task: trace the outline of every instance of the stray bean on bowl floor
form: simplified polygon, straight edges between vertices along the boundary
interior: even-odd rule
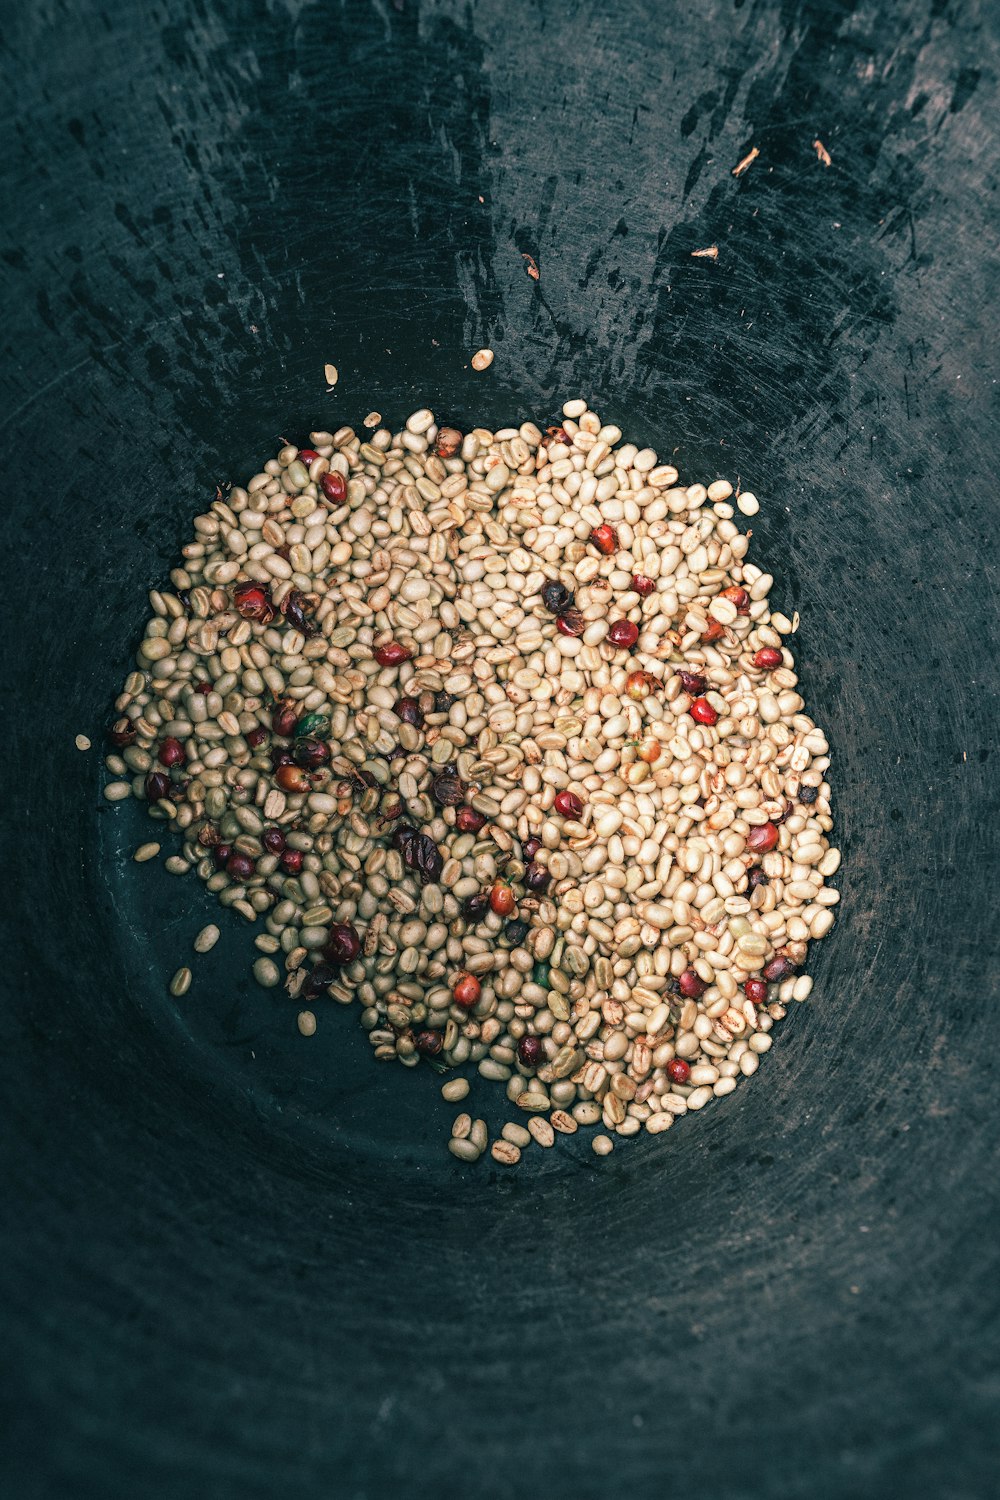
[[[462,1069],[439,1086],[445,1101],[465,1100],[473,1073],[516,1115],[489,1147],[494,1161],[508,1166],[584,1126],[600,1156],[621,1136],[666,1134],[673,1121],[733,1092],[757,1071],[789,1003],[808,999],[807,948],[831,929],[837,904],[827,737],[808,714],[789,643],[799,622],[770,609],[773,576],[753,562],[733,515],[755,516],[761,502],[722,479],[684,485],[671,461],[633,443],[576,397],[554,423],[459,431],[420,408],[395,433],[372,411],[361,424],[285,446],[242,486],[236,484],[206,507],[166,585],[149,593],[150,613],[109,734],[107,802],[139,797],[170,844],[167,871],[193,874],[256,930],[255,977],[307,1037],[323,1004],[355,1005],[376,1061]],[[484,1121],[460,1114],[447,1149],[472,1166],[490,1144]],[[219,937],[211,924],[192,943],[202,955]],[[178,1000],[192,983],[186,966],[169,983]],[[135,851],[140,863],[160,850],[155,840]]]

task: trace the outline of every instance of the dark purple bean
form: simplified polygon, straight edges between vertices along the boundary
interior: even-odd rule
[[[401,721],[417,728],[421,728],[423,724],[423,715],[416,699],[412,697],[401,697],[395,703],[395,712]]]
[[[436,1056],[442,1051],[443,1043],[442,1033],[436,1030],[428,1029],[414,1032],[413,1040],[417,1051],[423,1055],[430,1056]]]
[[[545,607],[549,612],[555,615],[562,615],[573,603],[573,594],[560,582],[556,580],[549,580],[542,587],[542,600]]]
[[[454,773],[445,770],[434,777],[431,784],[431,795],[440,807],[457,806],[463,802],[465,794],[465,785]]]
[[[298,767],[309,770],[314,770],[328,763],[331,757],[329,747],[324,741],[309,739],[295,740],[292,752],[292,759]]]
[[[171,787],[170,777],[164,772],[149,771],[145,779],[144,788],[147,801],[154,804],[170,794]]]
[[[308,998],[314,998],[325,992],[329,985],[338,978],[338,970],[328,962],[322,961],[315,965],[310,973],[303,990],[303,995]]]
[[[463,911],[466,917],[470,920],[476,921],[483,917],[489,909],[490,895],[488,888],[475,893],[467,898],[463,905]]]
[[[355,927],[349,923],[332,923],[329,929],[327,942],[323,949],[324,956],[332,963],[341,966],[353,962],[360,952],[360,939]]]

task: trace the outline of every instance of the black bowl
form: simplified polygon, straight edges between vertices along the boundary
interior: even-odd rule
[[[995,291],[987,274],[995,179],[996,28],[942,3],[703,5],[695,16],[641,3],[351,3],[328,7],[212,0],[97,8],[67,0],[7,17],[8,101],[17,98],[4,222],[9,812],[3,1024],[7,1493],[19,1496],[515,1495],[584,1496],[696,1484],[714,1497],[985,1495],[995,1453],[997,1288],[993,952],[995,660]],[[282,438],[426,404],[456,423],[556,418],[562,399],[579,393],[694,479],[737,475],[762,498],[751,555],[775,574],[778,605],[803,617],[795,643],[808,701],[831,738],[844,901],[838,928],[814,954],[815,997],[788,1018],[755,1086],[660,1138],[626,1143],[600,1163],[582,1133],[508,1171],[460,1168],[442,1149],[449,1113],[430,1070],[378,1070],[352,1014],[330,1006],[309,1043],[295,1032],[295,1008],[249,982],[250,932],[234,918],[181,1002],[165,986],[214,904],[201,888],[129,861],[147,827],[138,808],[102,804],[99,746],[145,607],[217,482],[244,480]],[[468,368],[479,345],[497,351],[488,373]]]

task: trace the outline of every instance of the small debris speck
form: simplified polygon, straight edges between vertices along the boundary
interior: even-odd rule
[[[363,424],[366,428],[371,429],[377,428],[380,424],[382,420],[382,414],[376,411],[372,411],[363,419]]]
[[[819,160],[825,167],[829,168],[832,163],[832,159],[825,145],[817,137],[812,144]]]
[[[483,348],[478,351],[472,356],[471,363],[473,369],[478,372],[486,369],[493,363],[494,357],[494,351],[487,348]]]
[[[737,178],[743,174],[760,154],[760,149],[755,146],[751,150],[732,170],[732,175]]]
[[[75,746],[80,751],[86,751],[92,748],[92,742],[85,734],[78,734],[75,738]]]
[[[328,362],[324,367],[324,373],[327,384],[331,387],[336,386],[339,376],[338,367]]]
[[[526,252],[522,252],[522,257],[526,262],[526,270],[529,277],[536,281],[540,280],[540,274],[538,266],[533,256]]]

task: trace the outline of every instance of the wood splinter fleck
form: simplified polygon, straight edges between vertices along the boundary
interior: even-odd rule
[[[832,158],[821,140],[817,138],[812,143],[814,149],[820,162],[828,169],[832,164]]]
[[[751,150],[732,170],[732,175],[737,178],[743,174],[760,154],[759,148],[755,146]]]
[[[537,263],[532,255],[522,251],[522,257],[527,262],[526,269],[527,273],[533,280],[538,281],[540,278],[540,272]]]
[[[719,254],[718,245],[713,245],[708,247],[691,252],[692,258],[709,258],[717,261]]]

